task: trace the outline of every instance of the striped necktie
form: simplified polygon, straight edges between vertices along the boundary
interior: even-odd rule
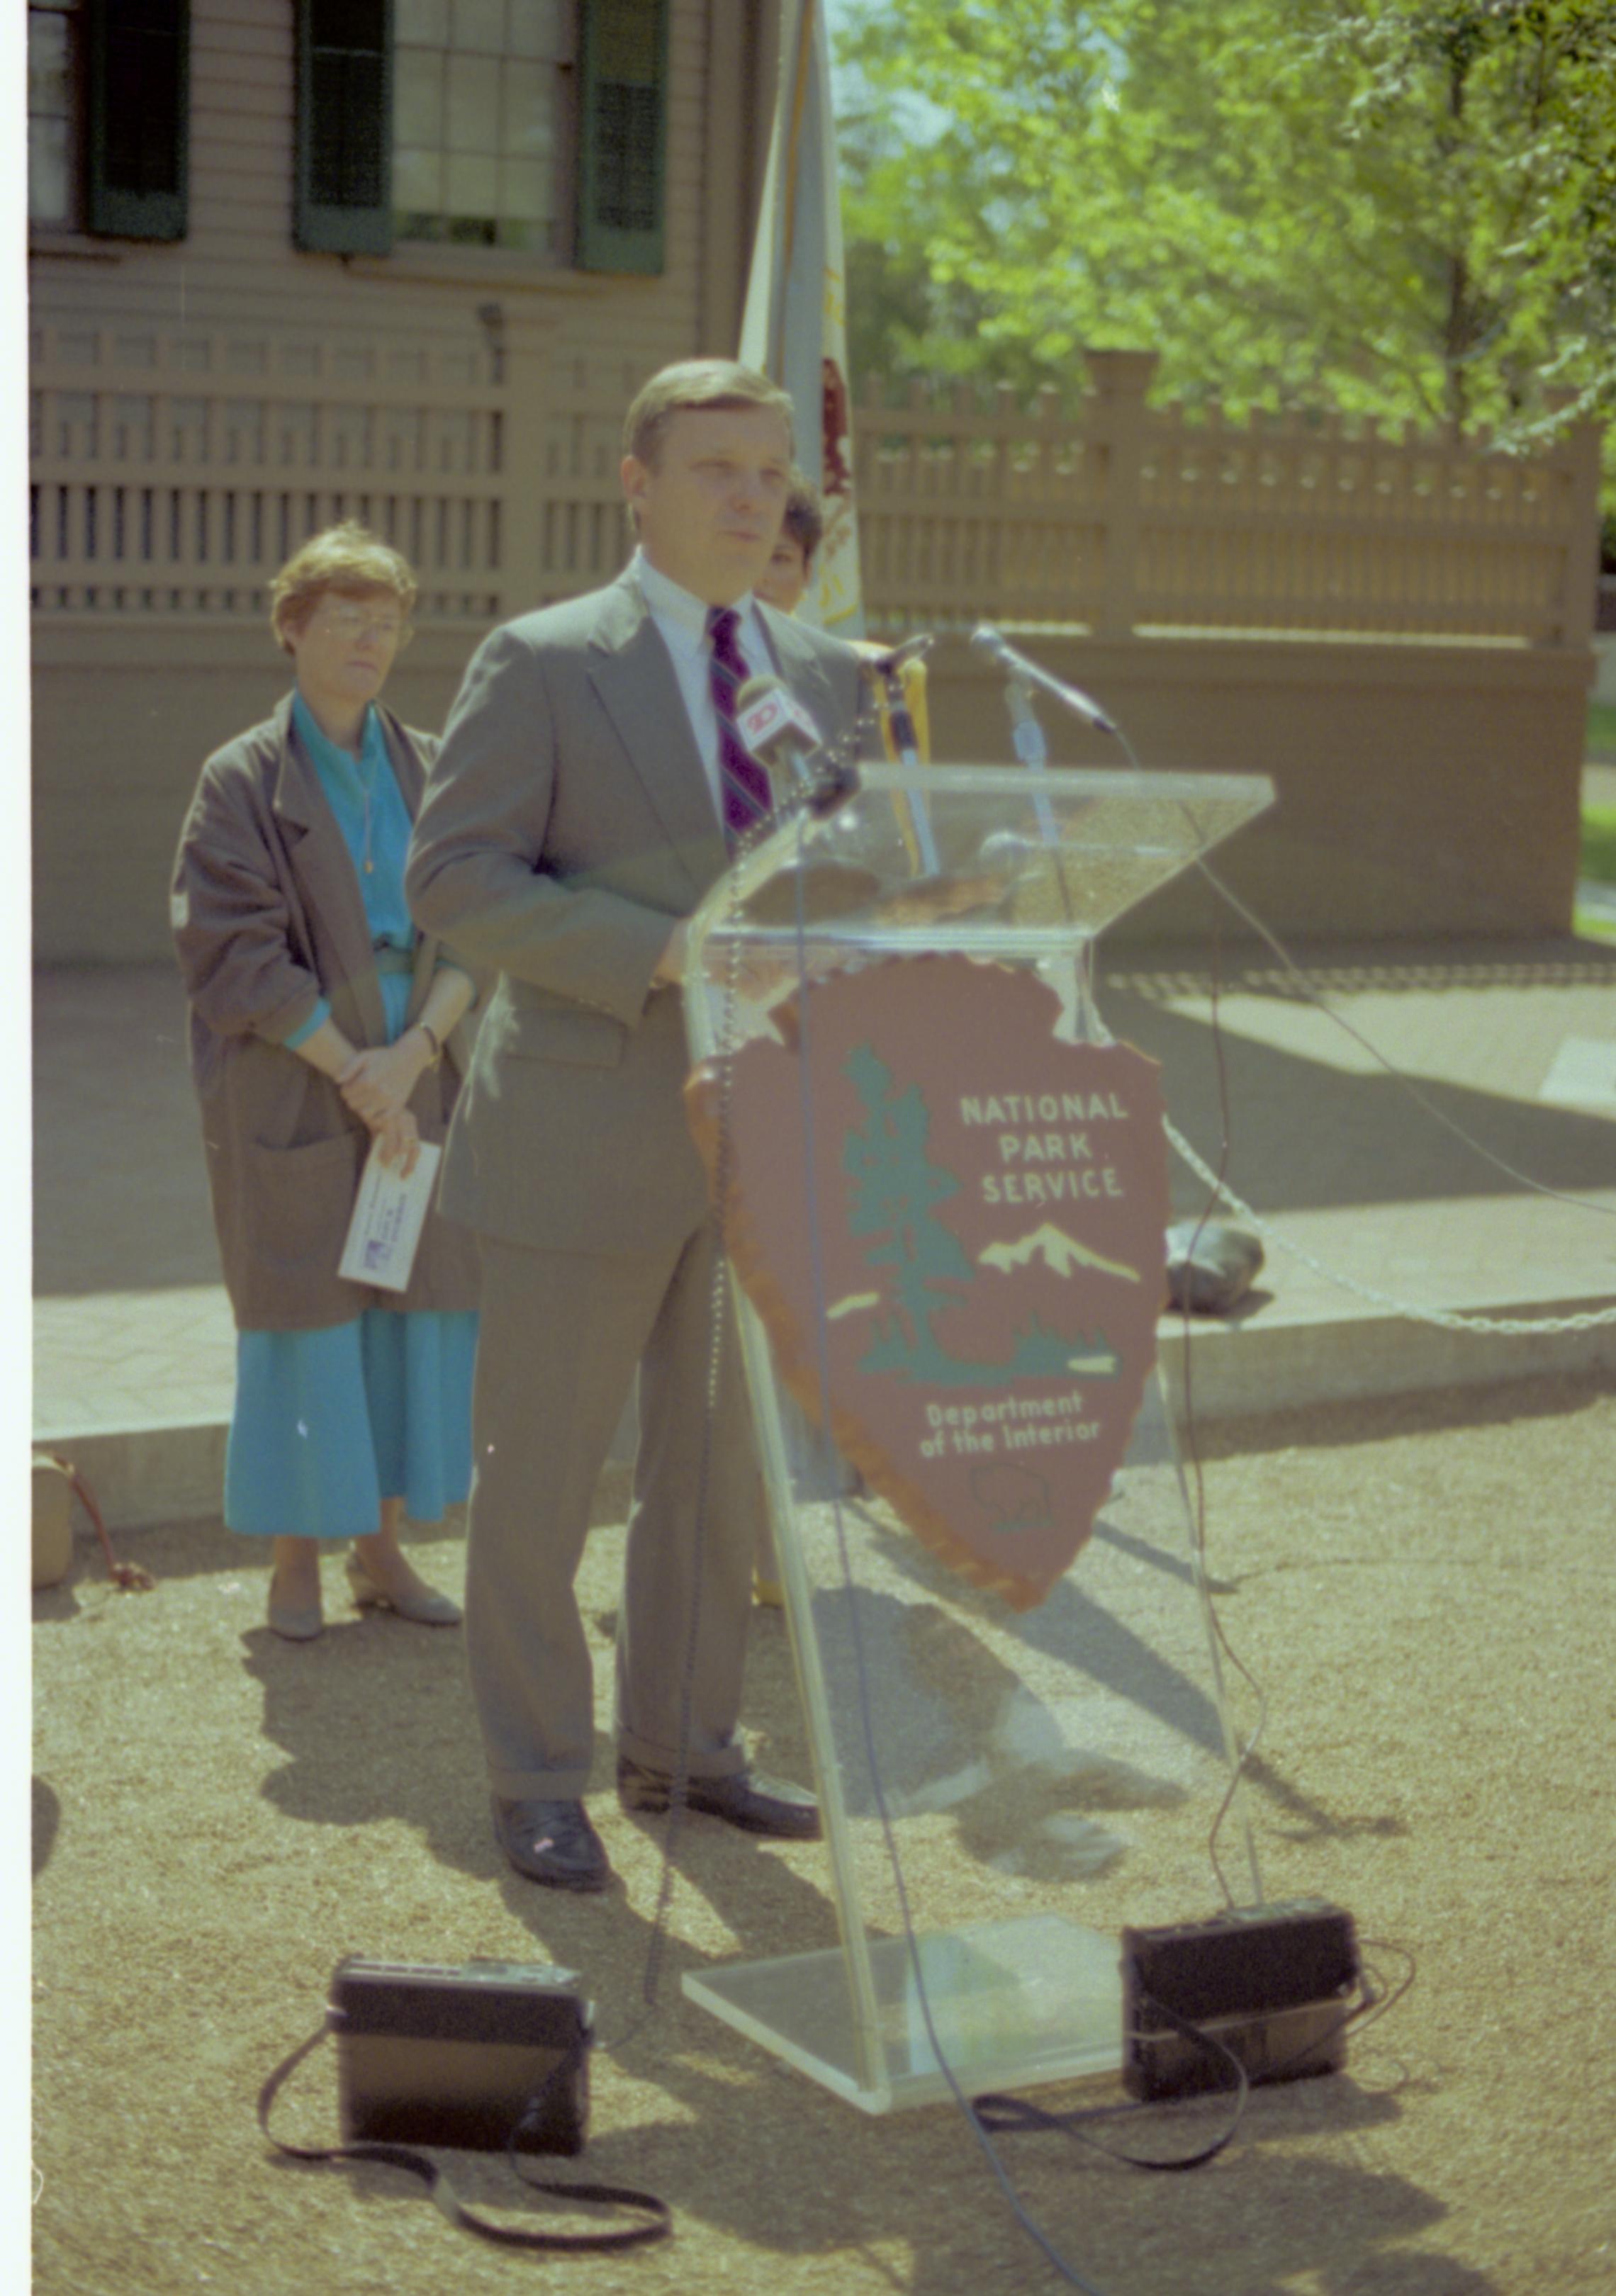
[[[742,743],[735,724],[736,694],[749,674],[738,644],[740,617],[733,608],[715,607],[709,611],[707,626],[711,649],[710,684],[718,725],[723,819],[726,840],[732,852],[748,832],[771,810],[771,790],[767,772]]]

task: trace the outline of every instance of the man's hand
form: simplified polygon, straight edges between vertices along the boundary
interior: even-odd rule
[[[745,946],[736,954],[727,949],[709,957],[710,986],[716,993],[721,987],[731,987],[742,999],[767,1007],[798,985],[803,971],[810,977],[818,972],[839,971],[846,959],[838,952],[809,951],[806,967],[800,968],[798,952],[792,945],[767,947]],[[652,977],[652,987],[683,985],[687,974],[688,924],[682,921],[674,930]]]

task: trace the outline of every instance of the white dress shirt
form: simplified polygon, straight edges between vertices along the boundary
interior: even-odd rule
[[[710,690],[711,644],[706,626],[710,607],[655,569],[638,548],[630,565],[654,623],[667,645],[720,824],[724,819],[720,786],[718,723]],[[750,676],[778,674],[754,600],[750,593],[734,601],[734,609],[740,618],[737,644]]]

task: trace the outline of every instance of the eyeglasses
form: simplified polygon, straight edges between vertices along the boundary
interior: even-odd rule
[[[349,604],[332,604],[322,609],[317,618],[323,627],[346,643],[357,643],[373,637],[393,647],[403,648],[413,635],[413,627],[396,615],[386,615]]]

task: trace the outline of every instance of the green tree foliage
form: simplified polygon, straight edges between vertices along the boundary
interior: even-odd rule
[[[865,373],[1075,383],[1083,345],[1158,348],[1162,391],[1240,410],[1314,399],[1382,419],[1487,421],[1523,439],[1554,418],[1551,392],[1575,394],[1558,416],[1616,411],[1616,0],[865,0],[840,42],[853,365]]]

